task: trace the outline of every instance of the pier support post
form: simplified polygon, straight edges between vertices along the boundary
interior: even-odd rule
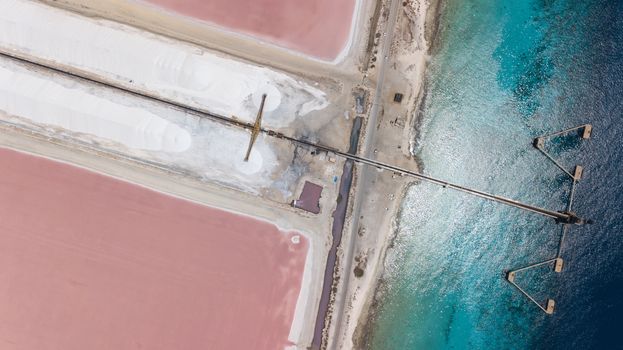
[[[583,133],[582,136],[583,139],[589,139],[591,135],[592,131],[592,125],[590,124],[586,124],[584,127]]]
[[[538,137],[533,140],[533,146],[538,149],[543,149],[544,145],[544,139],[542,137]]]
[[[562,258],[556,258],[555,261],[554,271],[558,273],[560,273],[562,271],[563,267],[563,263],[564,263]]]
[[[581,179],[583,172],[583,167],[579,165],[576,165],[574,173],[574,178],[573,176],[574,181],[578,181]]]
[[[546,309],[546,313],[550,315],[554,313],[555,306],[555,302],[553,299],[549,299],[547,300]]]

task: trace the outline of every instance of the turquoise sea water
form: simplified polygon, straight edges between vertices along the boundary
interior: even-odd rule
[[[544,314],[504,280],[504,271],[556,256],[561,227],[552,220],[424,183],[413,186],[407,194],[399,220],[401,226],[392,249],[388,253],[384,282],[377,297],[378,304],[368,345],[371,349],[600,349],[621,348],[615,329],[623,330],[620,295],[623,249],[620,238],[623,203],[622,169],[623,157],[623,128],[619,125],[623,111],[623,49],[623,0],[447,0],[442,13],[438,45],[428,70],[428,91],[424,104],[416,153],[423,163],[425,173],[479,189],[556,210],[565,209],[571,182],[530,144],[535,136],[589,122],[595,126],[594,139],[582,142],[570,137],[547,144],[570,170],[578,162],[586,167],[586,179],[579,184],[576,211],[597,221],[594,226],[572,229],[564,247],[565,271],[557,275],[547,266],[518,275],[516,281],[540,301],[553,297],[558,302],[554,316]]]

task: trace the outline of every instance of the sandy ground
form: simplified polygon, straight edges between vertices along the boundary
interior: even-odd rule
[[[1,223],[0,248],[1,256],[0,279],[7,288],[0,290],[0,306],[3,316],[0,338],[12,348],[35,349],[57,348],[68,349],[169,349],[173,348],[266,349],[284,348],[294,343],[288,339],[300,290],[311,288],[302,284],[305,263],[309,248],[309,238],[294,231],[282,232],[270,223],[196,204],[72,166],[0,147],[0,163],[4,169],[0,185],[0,207],[5,216]]]
[[[354,199],[353,207],[361,210],[353,212],[342,250],[342,259],[352,259],[352,264],[344,263],[340,273],[343,282],[339,285],[345,298],[335,300],[336,306],[341,302],[342,315],[333,315],[333,324],[329,334],[328,349],[363,349],[369,309],[374,297],[376,287],[381,276],[385,252],[395,231],[395,220],[404,192],[412,180],[393,173],[358,168],[359,178],[365,182],[357,181],[357,187],[365,188],[365,195]],[[401,5],[395,24],[391,29],[387,28],[389,1],[381,8],[377,32],[377,43],[382,42],[386,30],[394,30],[393,39],[387,58],[390,69],[386,71],[380,99],[381,104],[376,125],[369,125],[368,128],[377,128],[370,141],[374,150],[370,156],[384,162],[414,170],[418,169],[417,161],[411,156],[410,147],[428,55],[427,32],[435,6],[424,0],[413,0]],[[375,56],[381,54],[379,44],[371,47],[370,63],[368,72],[371,86],[375,86],[378,72]],[[393,101],[395,93],[401,93],[405,96],[400,104]],[[354,245],[353,255],[349,256],[346,248],[349,241]],[[361,176],[363,171],[367,171],[366,177]],[[357,225],[352,223],[357,215]]]

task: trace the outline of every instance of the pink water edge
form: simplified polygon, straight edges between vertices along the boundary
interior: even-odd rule
[[[0,349],[40,350],[211,349],[278,349],[290,344],[288,338],[300,289],[309,242],[301,236],[297,245],[296,233],[283,233],[269,223],[192,203],[65,164],[5,149],[0,149],[0,336]]]
[[[330,61],[335,59],[346,45],[348,41],[355,7],[355,0],[191,0],[146,0],[146,2],[171,11],[200,20],[209,22],[236,32],[245,34],[321,59]]]

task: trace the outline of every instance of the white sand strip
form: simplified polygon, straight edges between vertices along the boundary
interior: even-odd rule
[[[191,136],[187,131],[145,110],[113,102],[74,86],[65,86],[57,83],[42,75],[24,74],[0,65],[0,109],[11,115],[27,118],[36,123],[60,127],[74,132],[85,133],[120,143],[130,148],[155,151],[180,152],[187,150],[191,144]]]
[[[304,270],[299,293],[297,300],[294,317],[291,327],[288,339],[294,343],[298,343],[301,339],[302,334],[306,325],[305,321],[306,312],[309,308],[310,297],[310,293],[313,288],[311,284],[312,280],[312,268],[314,265],[314,241],[310,238],[314,236],[307,233],[303,234],[309,239],[309,250],[306,258]],[[319,276],[323,276],[320,273]]]

